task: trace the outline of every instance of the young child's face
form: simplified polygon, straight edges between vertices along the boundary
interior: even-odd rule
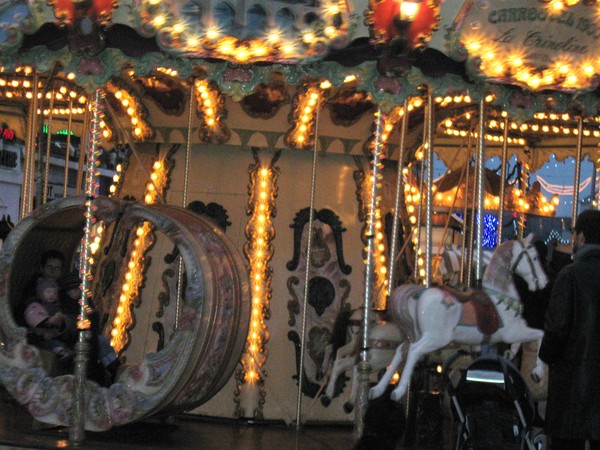
[[[49,287],[45,289],[42,292],[41,300],[46,303],[56,303],[58,300],[58,289],[55,287]]]
[[[62,261],[59,259],[50,258],[46,262],[42,267],[42,276],[51,279],[56,280],[60,277],[62,273],[63,265]]]

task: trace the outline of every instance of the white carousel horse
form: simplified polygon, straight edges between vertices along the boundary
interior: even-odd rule
[[[463,294],[437,287],[427,289],[413,285],[402,285],[394,291],[388,303],[388,311],[407,336],[411,337],[409,345],[402,344],[397,348],[390,366],[377,385],[370,390],[369,398],[377,398],[383,394],[395,371],[406,356],[406,361],[399,384],[390,397],[398,402],[406,392],[415,365],[422,356],[447,346],[451,342],[473,345],[502,342],[509,344],[540,340],[543,336],[543,331],[529,328],[520,315],[521,305],[512,277],[513,272],[519,275],[527,282],[530,290],[542,289],[548,280],[540,262],[535,247],[531,246],[531,235],[523,241],[508,241],[497,247],[483,276],[482,285],[483,289],[474,291],[480,298],[484,292],[489,298],[480,301],[491,315],[485,316],[489,319],[483,323],[473,320],[478,314],[476,304],[473,300],[467,301]],[[545,370],[539,359],[533,374],[540,380]],[[492,308],[489,299],[494,303]]]
[[[346,344],[338,349],[335,358],[328,383],[321,401],[324,406],[329,406],[334,395],[335,388],[338,377],[349,369],[353,369],[349,390],[350,394],[343,407],[346,413],[350,413],[354,407],[356,397],[358,374],[358,359],[360,347],[361,332],[364,315],[364,307],[352,311],[348,324],[346,336]],[[372,373],[378,372],[386,368],[394,356],[395,348],[402,342],[403,338],[399,328],[395,323],[385,320],[380,312],[374,311],[369,334],[368,356]]]

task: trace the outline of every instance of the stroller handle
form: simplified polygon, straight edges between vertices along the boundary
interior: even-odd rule
[[[448,394],[452,396],[454,393],[455,388],[449,377],[449,371],[452,365],[457,359],[461,357],[470,355],[470,353],[463,349],[460,349],[450,355],[443,363],[442,368],[443,368],[442,372],[444,381],[447,387]]]

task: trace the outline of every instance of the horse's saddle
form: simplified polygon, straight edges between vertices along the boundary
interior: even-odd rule
[[[500,321],[497,310],[492,300],[486,292],[480,289],[476,289],[469,291],[457,291],[444,288],[444,292],[463,305],[463,313],[459,325],[477,325],[479,331],[485,335],[492,335],[500,328]]]

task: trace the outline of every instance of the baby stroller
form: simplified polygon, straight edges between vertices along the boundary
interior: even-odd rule
[[[456,450],[540,450],[544,447],[543,434],[534,438],[532,434],[532,425],[536,412],[529,390],[519,372],[508,360],[495,355],[488,355],[477,358],[464,371],[456,384],[451,381],[449,374],[452,364],[463,352],[459,351],[449,357],[444,364],[444,376],[452,405],[453,414],[457,425]]]

